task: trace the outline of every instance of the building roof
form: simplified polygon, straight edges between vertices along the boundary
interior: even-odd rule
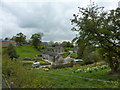
[[[0,40],[1,41],[11,42],[15,42],[16,41],[10,40]]]
[[[57,54],[53,52],[49,51],[45,51],[41,53],[44,54],[52,56],[56,56]]]

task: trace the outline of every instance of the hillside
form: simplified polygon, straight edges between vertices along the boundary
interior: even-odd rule
[[[90,72],[86,69],[96,67],[93,65],[86,65],[88,66],[83,66],[71,68],[58,69],[54,70],[51,69],[51,70],[36,69],[34,73],[35,73],[36,77],[37,80],[36,85],[38,85],[42,77],[43,78],[44,78],[45,81],[44,81],[46,84],[42,86],[49,85],[53,88],[116,88],[120,87],[118,83],[120,81],[119,77],[115,76],[112,76],[108,74],[108,72],[110,69],[109,67],[102,69],[101,67],[103,66],[97,66],[98,68],[97,72],[96,70],[92,70],[92,72]],[[80,71],[81,70],[83,71]]]
[[[36,56],[34,55],[39,55],[41,53],[35,49],[35,48],[30,45],[25,45],[23,46],[16,46],[15,49],[18,55],[20,55],[20,58],[34,58]]]

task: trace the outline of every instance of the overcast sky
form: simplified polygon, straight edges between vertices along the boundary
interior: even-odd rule
[[[90,2],[90,0],[50,0],[42,0],[44,1],[38,0],[1,0],[0,9],[0,26],[1,28],[0,35],[1,33],[0,38],[10,37],[10,38],[20,32],[24,33],[27,37],[27,39],[29,39],[33,33],[41,32],[45,34],[44,35],[42,39],[44,41],[59,41],[70,40],[70,41],[76,36],[76,32],[71,31],[72,26],[71,23],[70,19],[74,18],[73,17],[73,14],[78,12],[78,6],[81,7],[86,7]],[[92,2],[94,1],[100,6],[104,6],[105,8],[105,10],[114,9],[118,7],[118,3],[120,0],[91,0]]]

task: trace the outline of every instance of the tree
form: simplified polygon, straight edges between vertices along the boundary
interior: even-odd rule
[[[9,40],[11,39],[7,37],[3,40]]]
[[[86,8],[82,8],[78,7],[79,8],[79,12],[80,13],[72,15],[75,17],[71,20],[73,26],[72,30],[75,31],[79,32],[79,36],[78,36],[73,40],[75,41],[76,39],[76,42],[79,48],[79,51],[82,51],[80,52],[78,52],[78,56],[82,56],[83,54],[83,52],[86,46],[91,45],[94,47],[98,46],[103,49],[104,49],[105,56],[109,64],[112,71],[112,72],[116,72],[120,71],[119,63],[120,57],[120,44],[119,46],[120,40],[120,20],[119,22],[120,14],[120,8],[118,8],[115,10],[111,10],[108,12],[103,11],[103,7],[99,7],[93,3]]]
[[[59,44],[60,43],[56,42],[51,46],[56,47],[54,46],[59,46]]]
[[[38,46],[39,46],[41,42],[41,38],[43,35],[43,33],[36,33],[31,36],[32,41],[32,45],[36,48],[38,48]]]
[[[67,43],[67,41],[63,41],[61,44],[61,46],[66,47],[64,48],[68,47],[71,48],[69,47],[74,47],[73,44],[68,41]]]
[[[55,43],[52,41],[50,41],[49,44],[51,46]]]
[[[66,47],[67,47],[67,41],[63,41],[61,44],[61,46]]]
[[[10,44],[7,48],[7,53],[11,59],[12,61],[13,59],[14,58],[18,58],[20,56],[18,55],[17,54],[13,46]]]
[[[25,42],[26,44],[26,36],[22,33],[21,32],[17,34],[17,35],[12,37],[12,40],[14,40],[20,45],[24,44]]]
[[[74,47],[73,44],[68,41],[67,43],[67,47],[71,48]]]

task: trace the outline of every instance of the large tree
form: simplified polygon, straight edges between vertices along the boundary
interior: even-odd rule
[[[21,33],[19,33],[15,36],[12,37],[12,40],[14,40],[20,45],[24,44],[25,42],[26,44],[26,35],[24,35],[24,34],[20,32]]]
[[[77,45],[78,43],[79,49],[78,56],[82,56],[83,54],[83,52],[86,46],[92,45],[93,47],[97,47],[95,46],[102,48],[104,51],[104,55],[109,64],[112,71],[112,72],[116,72],[120,71],[120,65],[119,67],[120,61],[119,62],[120,58],[120,8],[118,8],[115,10],[111,10],[108,12],[103,11],[103,7],[99,7],[93,3],[86,8],[77,7],[79,8],[79,13],[73,15],[74,17],[71,21],[74,26],[73,26],[72,30],[75,31],[79,32],[79,36],[77,36],[74,40],[74,41],[76,40]]]
[[[36,33],[31,36],[32,41],[32,45],[36,48],[38,48],[38,46],[40,46],[42,35],[43,37],[43,33]]]
[[[71,48],[69,47],[74,47],[72,43],[68,41],[67,43],[67,41],[63,41],[61,44],[61,46],[66,47],[64,48],[68,47]]]

